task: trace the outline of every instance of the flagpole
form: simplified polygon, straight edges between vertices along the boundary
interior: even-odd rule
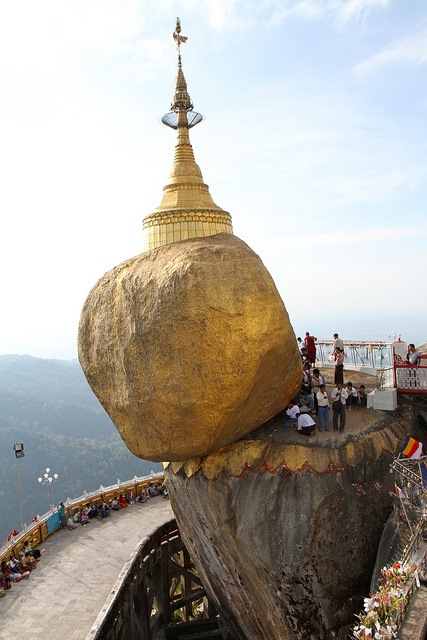
[[[410,528],[411,537],[412,539],[413,533],[409,518],[408,518],[405,507],[403,503],[403,500],[399,493],[399,499],[408,524],[409,530]]]

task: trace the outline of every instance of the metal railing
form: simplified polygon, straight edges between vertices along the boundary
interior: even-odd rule
[[[116,494],[130,489],[137,493],[140,489],[145,488],[152,482],[163,482],[164,478],[163,472],[156,473],[152,472],[150,475],[139,477],[135,476],[132,480],[121,482],[119,479],[116,484],[105,487],[101,485],[98,489],[91,492],[85,492],[79,497],[73,499],[67,498],[64,504],[69,515],[76,507],[99,500],[108,500]],[[51,528],[47,526],[48,522],[57,511],[56,507],[41,516],[36,516],[36,518],[30,525],[25,524],[22,530],[5,542],[0,549],[0,561],[8,557],[13,550],[17,547],[21,548],[27,540],[34,546],[40,543],[51,533],[59,528],[59,523],[55,526]]]
[[[212,622],[217,625],[218,616],[214,607],[209,601],[189,555],[180,536],[175,519],[158,528],[143,540],[123,569],[110,597],[85,640],[157,640],[168,638],[168,627],[176,629],[179,625],[203,620]]]
[[[423,356],[419,365],[413,365],[408,363],[399,356],[395,354],[392,366],[383,369],[377,372],[377,386],[380,388],[396,388],[398,391],[408,393],[427,393],[427,359]]]
[[[356,341],[348,340],[344,342],[345,364],[352,364],[358,366],[365,366],[380,369],[392,365],[392,344],[381,341]],[[333,362],[333,340],[318,340],[316,343],[317,354],[316,355],[316,362]]]

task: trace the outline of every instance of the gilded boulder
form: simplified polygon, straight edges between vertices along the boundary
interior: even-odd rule
[[[90,385],[115,424],[128,447],[134,454],[149,460],[181,460],[207,454],[238,440],[282,410],[298,390],[301,379],[301,363],[293,331],[285,308],[272,279],[259,257],[243,242],[230,234],[218,235],[166,245],[130,259],[105,274],[90,292],[82,312],[79,328],[79,359]]]

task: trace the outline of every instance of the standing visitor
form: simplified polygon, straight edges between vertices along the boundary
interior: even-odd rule
[[[317,393],[319,392],[321,385],[325,386],[325,378],[323,374],[321,374],[319,368],[314,368],[312,374],[312,384],[314,395],[314,406],[316,415],[318,415]]]
[[[340,433],[344,431],[346,419],[346,402],[348,397],[347,390],[342,388],[342,383],[337,383],[336,387],[333,390],[331,395],[333,415],[333,427],[336,432],[339,428]]]
[[[307,330],[305,338],[305,344],[307,352],[309,355],[311,365],[315,365],[316,355],[316,348],[315,341],[318,339],[315,337],[310,335],[310,334]]]
[[[312,377],[310,373],[310,367],[308,363],[303,366],[303,377],[300,391],[300,395],[301,413],[313,409],[314,405],[313,386],[312,381]]]
[[[408,346],[408,350],[406,360],[407,358],[408,363],[412,365],[419,365],[420,363],[421,358],[421,354],[417,349],[416,351],[415,344],[411,343]]]
[[[343,385],[344,379],[343,371],[344,367],[344,352],[342,348],[337,347],[334,353],[335,364],[334,383],[337,384],[339,383]]]
[[[318,407],[318,430],[321,431],[323,426],[325,428],[325,432],[329,430],[329,420],[328,416],[329,408],[329,402],[325,384],[321,384],[319,390],[316,394]]]
[[[61,527],[63,528],[67,526],[67,521],[65,507],[63,502],[61,502],[59,508],[59,515]]]
[[[333,335],[334,341],[333,345],[334,353],[335,355],[335,352],[338,348],[344,351],[344,344],[342,339],[340,339],[338,333],[334,333]]]
[[[301,351],[301,357],[303,365],[308,364],[308,365],[310,369],[310,357],[305,347],[302,347],[300,353]]]

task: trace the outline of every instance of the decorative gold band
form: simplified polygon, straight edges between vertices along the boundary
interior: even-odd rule
[[[157,247],[192,238],[197,238],[204,237],[221,233],[233,233],[231,217],[227,212],[223,211],[205,210],[193,211],[186,209],[182,210],[176,210],[164,211],[160,213],[154,213],[147,217],[143,220],[144,240],[144,247],[146,251]]]

